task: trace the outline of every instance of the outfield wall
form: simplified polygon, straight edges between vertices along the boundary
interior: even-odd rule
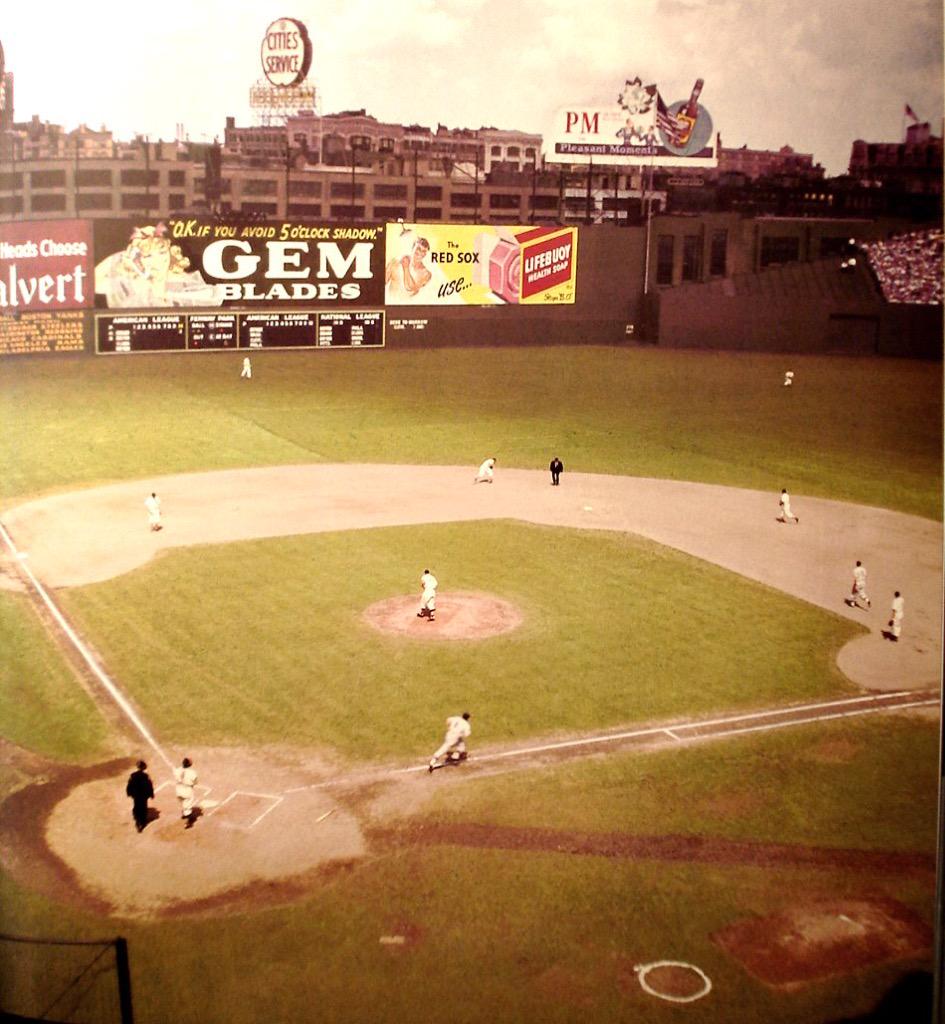
[[[674,348],[863,353],[939,358],[942,340],[942,307],[894,306],[884,301],[865,267],[841,274],[841,254],[849,241],[882,238],[906,225],[894,222],[740,217],[737,213],[656,217],[646,226],[343,225],[299,220],[262,223],[195,217],[154,224],[132,219],[0,223],[0,355],[62,353],[119,355],[143,351],[252,351],[259,348],[489,346],[649,343]]]

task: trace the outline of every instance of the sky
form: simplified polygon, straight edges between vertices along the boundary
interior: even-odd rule
[[[778,149],[785,144],[814,157],[830,176],[846,172],[852,140],[895,142],[903,138],[906,104],[939,135],[943,132],[943,10],[941,0],[577,0],[287,0],[276,5],[215,0],[169,0],[140,8],[109,0],[75,3],[40,1],[5,5],[0,31],[7,69],[15,75],[15,117],[20,122],[33,116],[72,129],[80,124],[111,129],[117,138],[174,139],[178,123],[192,141],[222,140],[226,115],[247,126],[258,119],[249,106],[249,87],[262,77],[259,48],[269,22],[286,15],[305,23],[314,48],[309,81],[317,87],[321,113],[363,108],[383,122],[474,128],[485,126],[549,134],[558,108],[614,106],[627,78],[656,84],[667,103],[687,98],[696,78],[705,79],[701,99],[726,147]]]

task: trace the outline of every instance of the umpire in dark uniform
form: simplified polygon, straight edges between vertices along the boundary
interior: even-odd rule
[[[552,479],[552,485],[556,486],[559,485],[560,479],[560,475],[564,468],[563,464],[556,455],[552,460],[549,467]]]
[[[147,766],[144,761],[138,761],[136,770],[130,774],[126,787],[126,795],[132,798],[133,802],[132,814],[138,833],[142,832],[148,822],[148,801],[154,797],[154,793],[152,781],[146,771]]]

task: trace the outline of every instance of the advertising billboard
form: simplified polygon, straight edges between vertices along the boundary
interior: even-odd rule
[[[0,223],[0,310],[7,313],[82,309],[92,305],[92,234],[89,221],[81,220],[56,220]]]
[[[388,306],[539,304],[575,303],[577,255],[577,229],[572,227],[423,224],[388,224],[385,266],[385,301]]]
[[[380,225],[352,227],[296,221],[264,223],[206,217],[186,217],[154,222],[96,222],[94,286],[96,307],[114,309],[174,307],[212,308],[266,304],[289,307],[316,303],[320,306],[377,305],[383,302],[384,226]]]
[[[561,108],[555,113],[552,128],[546,140],[545,162],[572,163],[596,162],[631,166],[652,165],[684,167],[711,167],[717,164],[716,142],[711,115],[700,102],[704,81],[700,78],[696,80],[688,96],[666,104],[656,84],[644,85],[640,77],[627,80],[614,106]]]
[[[260,222],[214,217],[170,218],[166,221],[100,221],[95,224],[94,296],[96,309],[114,311],[95,315],[95,349],[99,353],[275,348],[352,348],[384,345],[383,283],[384,225],[350,227],[299,221]]]

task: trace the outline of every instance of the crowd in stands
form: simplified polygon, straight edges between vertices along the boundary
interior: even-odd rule
[[[943,304],[943,230],[938,228],[893,237],[883,242],[867,243],[861,247],[869,259],[886,300],[894,303]]]

